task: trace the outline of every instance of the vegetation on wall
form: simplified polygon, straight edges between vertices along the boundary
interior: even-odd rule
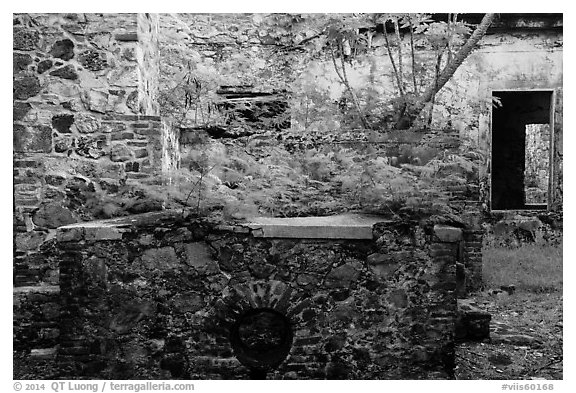
[[[297,72],[306,68],[303,64],[322,59],[332,65],[338,79],[345,89],[345,94],[337,105],[355,112],[358,123],[351,122],[347,127],[379,130],[398,129],[421,129],[429,127],[434,98],[478,43],[496,15],[487,13],[477,27],[458,19],[458,13],[447,14],[446,21],[432,19],[431,14],[272,14],[262,17],[261,25],[276,33],[273,52],[267,52],[264,59],[251,58],[252,54],[240,47],[246,54],[226,55],[215,45],[216,55],[207,62],[201,46],[181,45],[183,35],[190,38],[194,35],[184,21],[179,20],[178,26],[186,26],[176,32],[164,29],[163,53],[166,58],[162,65],[165,79],[160,97],[164,114],[178,118],[182,124],[202,125],[227,124],[231,113],[227,111],[218,92],[220,86],[248,86],[257,84],[258,88],[288,90],[292,87],[298,88],[293,92],[294,100],[304,97],[300,110],[304,111],[305,123],[309,123],[312,102],[324,99],[320,106],[330,106],[332,100],[318,96],[316,100],[305,99],[312,94],[322,94],[322,89],[315,80],[304,81],[296,86],[292,84],[293,75],[279,75],[287,68],[267,69],[285,61]],[[382,93],[377,87],[374,80],[360,91],[352,86],[349,73],[378,48],[377,41],[383,41],[385,53],[376,57],[376,62],[389,62],[393,80],[390,91]],[[317,104],[315,110],[323,110]]]
[[[182,159],[178,173],[173,176],[178,203],[191,206],[197,211],[207,209],[235,217],[264,214],[277,216],[322,215],[352,210],[396,214],[401,207],[431,205],[433,200],[446,201],[446,187],[460,188],[461,194],[471,195],[476,191],[470,183],[477,175],[477,162],[483,158],[473,151],[456,151],[419,143],[398,143],[394,149],[386,139],[391,129],[429,129],[434,97],[482,37],[494,16],[488,13],[476,29],[458,18],[458,14],[448,14],[446,21],[433,20],[429,14],[271,14],[261,18],[260,27],[274,32],[275,45],[254,56],[242,47],[228,53],[220,45],[181,45],[182,35],[195,40],[194,32],[176,16],[171,16],[182,29],[167,29],[164,34],[163,91],[160,97],[163,115],[175,119],[174,125],[181,128],[181,147]],[[303,133],[293,129],[279,129],[289,118],[290,110],[264,113],[254,100],[226,101],[222,91],[231,87],[239,91],[254,89],[253,95],[275,93],[291,86],[298,89],[292,91],[292,99],[303,122]],[[374,61],[390,62],[392,72],[392,90],[383,95],[376,79],[364,89],[358,89],[350,82],[350,72],[376,48],[377,39],[383,40],[384,56],[371,56]],[[304,69],[300,65],[320,61],[331,65],[345,91],[337,103],[312,74],[301,73],[296,80],[282,68],[273,68],[283,62],[293,61],[295,72]],[[341,143],[348,139],[338,122],[348,129],[361,128],[353,133],[350,143]],[[332,115],[335,104],[342,115],[341,121]],[[383,69],[376,64],[370,75]]]
[[[357,93],[351,85],[347,73],[347,68],[353,68],[355,58],[373,49],[373,41],[378,32],[384,37],[384,44],[393,74],[395,91],[388,94],[391,99],[393,113],[381,113],[379,117],[393,116],[393,129],[426,128],[430,121],[415,123],[419,116],[426,106],[430,114],[437,93],[453,75],[483,36],[496,14],[486,14],[479,25],[472,31],[472,26],[462,20],[458,20],[458,13],[447,14],[447,21],[434,21],[429,14],[347,14],[339,15],[329,14],[321,16],[315,15],[304,17],[299,23],[299,30],[309,35],[299,43],[309,48],[311,39],[317,41],[312,48],[323,51],[327,51],[340,81],[344,85],[363,128],[368,129],[374,128],[366,110],[361,103]],[[432,56],[424,58],[419,53],[433,53]],[[379,98],[369,94],[368,101]],[[403,39],[402,35],[409,37]]]

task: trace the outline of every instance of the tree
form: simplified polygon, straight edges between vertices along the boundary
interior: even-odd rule
[[[494,19],[496,14],[492,13],[486,13],[481,22],[465,43],[451,60],[446,65],[440,74],[436,77],[434,81],[415,101],[412,107],[409,108],[400,122],[406,122],[411,125],[416,117],[418,116],[428,102],[430,102],[442,88],[452,77],[458,68],[465,60],[485,34],[488,28]]]
[[[314,32],[298,42],[297,46],[308,44],[313,40],[319,40],[315,47],[321,51],[327,49],[337,75],[349,94],[360,121],[364,128],[372,128],[358,97],[348,80],[346,68],[352,66],[352,59],[356,53],[361,53],[370,48],[371,32],[376,31],[378,25],[383,25],[383,33],[386,49],[395,78],[396,98],[395,129],[413,128],[416,120],[427,105],[434,102],[435,96],[450,79],[486,33],[487,29],[495,18],[495,14],[485,14],[481,22],[472,33],[468,24],[457,19],[457,14],[448,14],[448,22],[432,20],[428,14],[332,14],[328,16],[315,14],[311,16],[302,16],[298,18],[300,26],[295,29],[296,34],[303,31]],[[434,68],[430,64],[422,65],[418,68],[434,69],[433,79],[425,83],[423,74],[418,77],[415,43],[417,36],[427,42],[427,49],[436,53]],[[403,58],[401,29],[408,32],[410,47],[410,70],[406,70]],[[394,30],[393,37],[387,31],[389,26]],[[394,43],[397,53],[393,54]]]

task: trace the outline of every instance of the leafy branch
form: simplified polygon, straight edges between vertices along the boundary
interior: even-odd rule
[[[481,22],[457,53],[454,56],[445,66],[433,83],[417,98],[413,106],[411,107],[408,115],[411,125],[415,118],[442,88],[452,77],[458,68],[465,60],[485,34],[497,14],[491,13],[486,13]]]
[[[353,55],[371,47],[372,32],[377,30],[378,25],[382,25],[386,51],[390,62],[398,96],[394,101],[398,102],[394,129],[413,129],[415,121],[427,105],[433,102],[436,95],[450,79],[486,33],[496,14],[485,14],[481,22],[470,36],[470,26],[462,21],[458,21],[457,13],[448,14],[448,23],[433,21],[428,14],[344,14],[333,16],[327,21],[321,17],[303,18],[299,19],[315,26],[312,30],[314,34],[301,40],[297,46],[309,43],[315,38],[324,39],[337,75],[352,98],[354,107],[364,128],[371,129],[371,124],[367,120],[366,109],[361,106],[358,95],[351,87],[346,74],[345,57],[350,58],[350,65]],[[433,70],[432,79],[422,93],[417,79],[418,69],[415,40],[416,36],[423,42],[428,42],[426,48],[435,50],[436,56],[432,67],[421,67]],[[410,53],[411,81],[406,84],[407,74],[405,69],[402,30],[408,31]],[[396,43],[391,41],[387,26],[391,24]],[[340,65],[336,60],[337,56],[341,58]],[[394,43],[397,47],[395,55],[393,49]],[[345,51],[345,45],[351,48]],[[412,89],[406,89],[411,83]],[[320,49],[326,46],[318,45]],[[317,28],[317,24],[324,25]]]

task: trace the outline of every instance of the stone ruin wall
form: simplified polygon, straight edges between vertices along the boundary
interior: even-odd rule
[[[81,209],[90,194],[112,192],[126,182],[142,183],[159,181],[157,174],[162,164],[162,141],[166,139],[156,103],[160,87],[154,83],[162,65],[153,61],[163,48],[154,46],[156,32],[165,26],[166,15],[154,16],[143,14],[71,14],[23,15],[15,14],[14,19],[14,236],[14,296],[16,336],[15,348],[52,348],[60,338],[60,272],[57,260],[43,258],[44,253],[53,251],[55,230],[63,225],[92,219]],[[554,206],[562,208],[562,41],[558,33],[534,34],[491,35],[487,44],[469,58],[446,89],[446,96],[459,97],[459,92],[468,94],[455,104],[440,94],[436,110],[447,117],[463,143],[489,151],[489,105],[486,95],[488,89],[508,87],[506,80],[512,79],[517,87],[554,87],[556,94],[554,172]],[[209,68],[216,67],[222,72],[225,59],[240,49],[248,54],[248,67],[235,74],[225,74],[232,86],[246,81],[268,91],[299,84],[293,69],[301,69],[302,59],[298,55],[275,50],[282,46],[282,36],[275,36],[274,30],[263,27],[261,19],[246,15],[239,19],[221,15],[207,16],[196,16],[198,23],[187,26],[193,30],[201,61]],[[463,232],[465,243],[458,250],[459,269],[467,269],[470,290],[481,287],[481,252],[483,231],[471,226]],[[529,213],[521,220],[524,224],[509,215],[494,217],[490,230],[504,221],[496,230],[511,234],[523,225],[530,231],[541,223],[554,229],[562,228],[562,216],[539,213],[538,222]],[[460,200],[472,218],[480,209],[478,199],[458,196],[462,191],[452,190],[453,202]],[[323,64],[310,67],[320,79],[319,86],[334,85],[335,77]],[[481,181],[479,192],[486,186],[487,172],[481,168]],[[295,104],[292,125],[298,126],[299,106]],[[214,23],[214,18],[224,18],[226,23]],[[385,68],[386,58],[379,58],[379,63]],[[383,87],[388,82],[383,71]]]
[[[154,34],[155,24],[150,22],[146,33],[137,34],[137,14],[14,14],[14,78],[13,91],[14,185],[16,266],[15,283],[21,287],[38,283],[55,284],[57,273],[42,265],[34,253],[52,230],[64,224],[90,219],[82,209],[88,198],[95,193],[115,192],[119,186],[127,182],[145,183],[158,181],[156,174],[161,165],[162,129],[157,110],[149,102],[157,87],[145,81],[157,79],[149,58],[156,52],[149,46],[142,49],[141,40]]]
[[[14,159],[16,226],[29,231],[34,227],[31,213],[40,206],[40,201],[58,200],[66,210],[74,210],[64,183],[72,181],[74,188],[114,189],[121,182],[132,180],[146,184],[153,172],[161,166],[160,146],[168,141],[177,148],[177,135],[165,135],[157,117],[133,117],[158,115],[159,79],[164,83],[175,75],[175,69],[184,67],[180,53],[187,55],[208,74],[218,73],[230,85],[251,84],[262,91],[291,89],[292,127],[299,129],[301,113],[298,97],[307,94],[302,84],[306,73],[313,73],[317,91],[325,91],[328,100],[334,100],[342,92],[329,90],[339,85],[329,64],[316,61],[309,63],[302,52],[286,50],[287,34],[284,29],[274,29],[264,14],[207,14],[174,16],[165,14],[76,14],[20,15],[14,16]],[[489,91],[496,88],[555,88],[556,94],[553,211],[562,206],[562,34],[555,30],[533,33],[520,31],[507,34],[497,33],[486,37],[481,48],[469,57],[437,99],[435,122],[432,129],[452,128],[460,134],[459,150],[476,149],[484,153],[490,150]],[[376,44],[374,59],[378,63],[376,84],[386,91],[392,91],[388,59],[379,52],[383,49]],[[480,165],[480,199],[486,204],[489,193],[489,160],[485,160],[487,165]],[[367,80],[364,67],[357,67],[359,75],[350,74],[354,87],[362,91]],[[81,218],[62,210],[61,219],[67,222]],[[338,118],[328,106],[318,112],[328,113],[328,118]],[[21,236],[27,244],[29,236],[39,239],[39,234]],[[74,179],[72,172],[86,178]],[[548,221],[559,222],[558,216]]]
[[[151,102],[158,87],[149,82],[156,80],[157,69],[150,60],[157,49],[142,46],[143,37],[149,44],[157,26],[144,15],[139,24],[137,14],[13,14],[13,102],[14,248],[14,309],[16,333],[15,347],[28,340],[32,342],[43,341],[44,345],[36,346],[40,350],[54,345],[59,336],[59,265],[45,259],[42,254],[58,226],[93,219],[86,208],[92,198],[114,192],[125,183],[159,182],[157,174],[161,166],[162,128],[157,110]],[[144,31],[139,34],[138,23]]]
[[[442,379],[450,377],[454,366],[454,339],[456,268],[455,264],[462,230],[449,226],[400,222],[381,222],[374,225],[372,239],[358,240],[278,238],[261,238],[256,230],[241,226],[217,227],[201,221],[185,220],[177,213],[143,224],[137,222],[138,216],[125,222],[62,226],[54,242],[57,247],[48,257],[60,261],[62,328],[57,363],[72,376],[102,379],[246,379],[251,377],[250,370],[238,360],[238,349],[230,343],[234,324],[244,313],[260,309],[272,309],[288,318],[293,334],[286,360],[266,373],[268,379]],[[256,360],[256,365],[263,367],[271,360]]]

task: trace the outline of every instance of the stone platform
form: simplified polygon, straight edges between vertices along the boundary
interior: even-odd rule
[[[246,379],[257,374],[268,379],[449,379],[454,371],[454,344],[456,261],[463,230],[437,222],[392,221],[384,217],[349,214],[326,217],[287,218],[252,218],[243,222],[217,223],[185,216],[181,211],[164,211],[108,220],[67,225],[59,228],[53,255],[48,255],[59,265],[62,312],[57,360],[64,370],[74,369],[70,376],[105,379],[111,378],[204,379]]]

